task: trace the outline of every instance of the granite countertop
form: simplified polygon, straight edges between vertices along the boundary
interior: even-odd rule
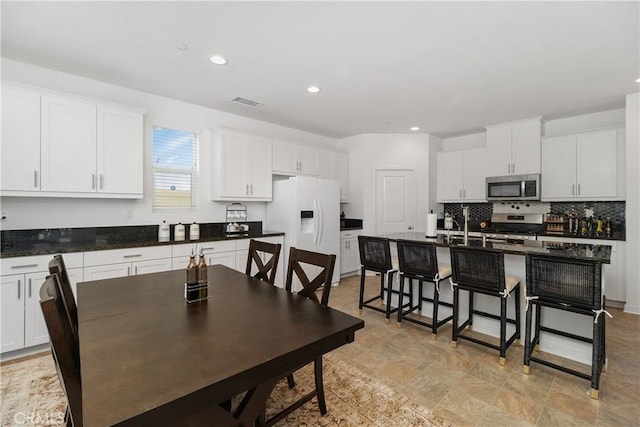
[[[160,246],[215,241],[234,240],[246,238],[255,238],[284,235],[283,231],[263,231],[260,222],[259,226],[251,226],[247,234],[229,235],[225,234],[223,226],[216,224],[200,224],[200,239],[179,241],[172,240],[167,242],[158,242],[158,226],[92,227],[82,228],[27,230],[2,231],[2,249],[0,253],[0,258],[4,258],[64,253],[140,247]]]
[[[395,240],[402,239],[434,243],[437,247],[444,247],[463,246],[480,249],[495,249],[503,251],[505,254],[524,255],[528,253],[537,253],[588,260],[596,259],[600,261],[604,264],[610,264],[612,246],[604,244],[580,244],[557,242],[531,241],[525,241],[521,243],[492,242],[488,241],[484,243],[481,237],[470,237],[468,245],[464,245],[464,242],[461,236],[456,236],[449,241],[445,235],[439,235],[435,238],[431,238],[425,237],[424,233],[418,232],[407,232],[403,233],[396,233],[380,236]]]

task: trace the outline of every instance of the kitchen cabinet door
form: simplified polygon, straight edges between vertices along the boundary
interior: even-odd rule
[[[305,146],[296,146],[296,156],[299,163],[299,173],[307,175],[319,176],[320,171],[319,166],[319,151],[313,148]]]
[[[464,157],[464,175],[463,200],[467,202],[482,202],[486,201],[486,151],[485,149],[474,149],[470,150],[465,150]]]
[[[19,349],[24,347],[24,315],[25,283],[23,274],[17,275],[1,276],[0,289],[0,351],[2,353]]]
[[[438,153],[437,182],[437,196],[438,202],[457,201],[462,200],[462,189],[464,185],[464,157],[461,151],[445,152]]]
[[[40,96],[38,92],[3,82],[2,87],[1,154],[1,170],[0,191],[40,191]]]
[[[284,175],[307,175],[320,176],[320,155],[319,150],[311,147],[280,141],[274,141],[273,146],[273,173]]]
[[[24,318],[24,332],[25,336],[24,341],[26,347],[32,346],[49,342],[49,335],[39,302],[39,294],[40,288],[49,272],[42,272],[40,273],[33,273],[25,275],[25,295]]]
[[[340,202],[348,202],[349,198],[349,190],[348,167],[348,155],[343,153],[335,153],[335,173],[334,178],[340,180]]]
[[[616,167],[617,156],[616,152],[617,146],[617,137],[615,129],[606,131],[578,134],[576,142],[576,170],[577,196],[583,198],[592,198],[615,197],[617,192],[616,186],[617,182]]]
[[[247,148],[248,162],[246,165],[247,182],[249,185],[249,198],[268,199],[272,199],[272,143],[270,139],[251,135],[248,139]]]
[[[143,191],[143,114],[106,106],[98,106],[97,153],[97,166],[98,180],[97,191],[101,193],[136,195],[142,197]]]
[[[496,176],[511,175],[512,160],[511,156],[512,138],[512,128],[510,124],[506,124],[501,126],[495,126],[487,127],[486,136],[486,140],[489,164],[488,176]]]
[[[358,236],[359,232],[351,231],[341,231],[340,271],[341,275],[350,275],[358,270],[360,266],[360,261],[357,235]]]
[[[170,257],[165,259],[159,259],[140,261],[132,262],[131,267],[131,271],[130,275],[137,275],[160,272],[172,270],[172,261]]]
[[[233,269],[236,269],[235,251],[233,252],[226,252],[214,253],[206,255],[207,261],[207,265],[221,264]]]
[[[88,102],[68,97],[43,95],[41,99],[41,187],[43,191],[76,193],[81,192],[87,193],[91,192],[95,193],[97,184],[96,167],[96,147],[97,113],[96,105]]]
[[[541,118],[536,118],[486,127],[488,162],[487,176],[496,176],[541,173]]]
[[[575,153],[576,147],[575,136],[571,135],[545,138],[542,143],[542,162],[541,193],[543,199],[568,199],[576,197],[576,157]]]

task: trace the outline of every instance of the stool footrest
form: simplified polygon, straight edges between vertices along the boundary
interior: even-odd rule
[[[591,380],[592,376],[588,374],[565,367],[543,359],[537,357],[531,356],[530,360],[552,368],[574,375],[587,380]]]
[[[578,335],[552,328],[541,326],[540,331],[562,336],[576,340],[588,343],[593,343],[593,339],[591,338]]]

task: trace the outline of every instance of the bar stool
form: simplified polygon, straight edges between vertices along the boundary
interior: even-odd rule
[[[500,354],[500,365],[504,366],[506,362],[506,351],[515,341],[520,339],[520,294],[519,279],[512,276],[505,276],[504,267],[504,254],[499,250],[461,247],[450,247],[453,274],[450,279],[453,290],[453,319],[452,346],[456,348],[458,338],[463,339],[498,350]],[[470,336],[460,334],[468,326],[472,326],[474,314],[498,320],[500,321],[500,340],[498,345]],[[474,309],[474,293],[479,293],[500,298],[500,316]],[[459,289],[468,291],[469,295],[468,318],[462,325],[458,326],[459,320]],[[515,320],[507,317],[507,301],[513,291],[515,291]],[[508,322],[515,325],[515,332],[507,339],[506,334],[506,326]]]
[[[440,305],[454,307],[451,303],[440,301],[439,296],[440,292],[439,282],[451,276],[451,267],[447,265],[438,265],[436,247],[433,243],[404,240],[397,240],[397,246],[399,265],[399,294],[404,295],[405,279],[409,279],[409,305],[407,309],[398,310],[397,322],[402,322],[403,320],[431,328],[432,332],[432,340],[437,339],[437,329],[453,318],[454,315],[438,320],[438,310]],[[423,302],[427,301],[433,304],[431,319],[431,323],[405,316],[417,310],[422,311]],[[429,297],[424,297],[423,282],[433,283],[433,294]],[[418,280],[418,292],[416,304],[413,303],[413,279]]]
[[[360,280],[359,309],[361,314],[364,307],[384,313],[388,324],[391,313],[398,311],[398,308],[391,309],[391,295],[400,293],[396,290],[393,290],[393,277],[398,271],[393,265],[390,247],[390,242],[387,238],[359,235],[358,239],[360,259],[361,264],[360,271]],[[364,300],[365,279],[366,271],[371,271],[380,274],[380,290],[378,294],[371,298]],[[381,305],[384,301],[384,296],[385,290],[387,294],[386,304],[384,309],[369,303],[380,300]],[[402,301],[399,298],[399,305]]]
[[[547,366],[591,381],[590,397],[599,399],[599,383],[601,374],[606,362],[605,345],[605,316],[601,316],[602,312],[611,317],[605,309],[605,297],[602,293],[601,261],[595,260],[586,260],[573,257],[560,257],[541,254],[526,254],[526,325],[525,332],[524,373],[529,374],[531,360]],[[537,349],[541,331],[592,344],[592,359],[590,375],[562,366],[532,355],[533,350]],[[592,337],[585,337],[542,325],[542,307],[561,310],[585,315],[592,319],[593,329]],[[535,309],[535,325],[532,325],[533,310]],[[532,329],[535,333],[532,339]]]

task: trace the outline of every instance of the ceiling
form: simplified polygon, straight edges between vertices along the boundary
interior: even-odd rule
[[[2,57],[82,76],[334,138],[341,138],[363,133],[406,133],[414,125],[422,132],[445,137],[480,131],[483,126],[535,116],[554,118],[624,106],[624,95],[638,91],[640,72],[639,2],[180,2],[155,1],[137,2],[2,2]],[[229,101],[238,96],[264,104],[254,109]],[[214,53],[228,58],[228,65],[216,66],[208,60]],[[320,93],[310,94],[305,89],[312,84],[321,87]]]

